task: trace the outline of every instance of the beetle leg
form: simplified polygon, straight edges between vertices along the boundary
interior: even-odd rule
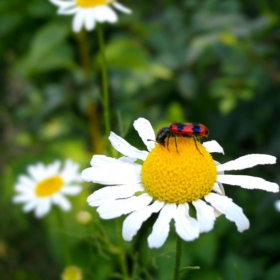
[[[175,144],[178,155],[179,154],[177,142],[175,134],[174,136],[175,140]]]
[[[167,148],[169,152],[169,141],[170,135],[168,135],[167,138]]]
[[[197,139],[194,135],[193,137],[195,144],[196,148],[202,156],[204,156],[200,151],[198,148],[197,143]]]

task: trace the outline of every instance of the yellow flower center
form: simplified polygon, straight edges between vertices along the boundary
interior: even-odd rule
[[[90,8],[99,6],[103,6],[107,4],[108,1],[106,0],[76,0],[76,5],[82,8]]]
[[[142,182],[147,192],[156,200],[163,201],[167,203],[173,203],[180,204],[197,200],[210,192],[213,187],[216,180],[217,174],[216,166],[211,156],[201,144],[196,140],[196,146],[193,138],[181,137],[176,137],[177,145],[177,149],[176,146],[174,137],[170,137],[168,148],[166,139],[166,146],[158,144],[153,148],[144,162],[142,168]]]
[[[63,179],[59,176],[55,175],[56,176],[49,177],[38,183],[35,189],[35,194],[39,197],[47,197],[57,192],[61,189],[64,184],[64,183]]]

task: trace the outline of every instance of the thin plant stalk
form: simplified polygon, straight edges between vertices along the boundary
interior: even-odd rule
[[[101,154],[103,151],[103,147],[100,134],[100,130],[98,125],[99,123],[98,118],[99,120],[96,103],[93,95],[89,94],[94,90],[92,83],[91,59],[87,39],[87,33],[84,31],[77,33],[77,39],[79,47],[79,51],[81,64],[83,70],[84,78],[84,87],[91,100],[94,100],[88,104],[88,108],[89,128],[91,136],[92,149],[94,154]]]
[[[175,262],[174,273],[173,280],[179,280],[180,274],[180,268],[181,256],[182,246],[182,242],[181,238],[177,235],[176,246],[176,251]]]
[[[120,265],[122,271],[123,277],[124,280],[130,280],[130,278],[128,272],[127,264],[126,259],[126,255],[122,252],[125,250],[121,250],[119,253],[119,257]],[[120,219],[116,219],[116,227],[118,232],[117,233],[118,243],[121,249],[122,248],[124,247],[124,243],[122,237],[121,230],[121,226]]]
[[[102,26],[101,24],[98,24],[97,27],[98,40],[99,44],[101,62],[101,66],[102,84],[102,93],[103,91],[102,98],[102,102],[104,114],[104,118],[106,135],[108,137],[110,133],[111,129],[110,120],[110,109],[109,92],[108,77],[107,68],[107,64],[106,60],[105,51],[104,36]]]
[[[58,226],[59,231],[61,239],[62,248],[66,265],[70,265],[71,263],[71,257],[70,253],[68,237],[66,233],[65,226],[62,218],[60,209],[56,207],[55,210]]]
[[[102,100],[104,119],[106,135],[108,137],[110,133],[111,129],[110,116],[110,106],[108,78],[107,61],[106,63],[105,47],[103,30],[101,24],[97,24],[97,31],[100,53],[101,65],[102,85],[102,89],[103,93],[102,96]],[[117,227],[118,243],[120,249],[119,257],[120,265],[124,280],[129,280],[128,270],[127,266],[125,252],[124,254],[123,242],[121,234],[121,226],[118,222]],[[109,155],[113,155],[113,149],[112,145],[110,150],[108,150]]]

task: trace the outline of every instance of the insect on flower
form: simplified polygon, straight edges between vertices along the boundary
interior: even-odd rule
[[[169,138],[171,137],[175,137],[175,142],[177,153],[178,151],[176,137],[180,136],[187,137],[192,137],[194,140],[196,147],[200,154],[202,154],[198,149],[196,141],[202,137],[206,137],[210,134],[208,130],[205,126],[201,124],[191,123],[171,123],[170,126],[161,128],[158,132],[156,136],[156,142],[164,146],[165,146],[165,141],[167,137],[167,148],[169,151]]]
[[[199,155],[191,137],[183,137],[184,134],[197,137],[205,137],[209,132],[202,125],[198,125],[198,131],[194,130],[195,124],[182,124],[184,132],[176,133],[176,129],[181,129],[178,124],[165,128],[161,135],[162,145],[155,145],[156,137],[152,126],[149,121],[143,118],[138,118],[133,125],[149,151],[140,150],[132,146],[124,139],[112,132],[110,134],[109,139],[113,147],[124,156],[113,158],[103,155],[94,155],[91,161],[91,167],[84,169],[81,175],[83,180],[105,185],[89,196],[87,200],[90,206],[96,207],[99,215],[102,219],[113,219],[123,215],[127,215],[123,223],[122,234],[125,241],[131,241],[146,221],[154,214],[158,215],[148,238],[148,244],[150,248],[160,248],[166,241],[170,231],[170,224],[173,223],[176,232],[181,239],[187,242],[195,240],[203,233],[213,230],[216,218],[222,214],[229,220],[235,223],[238,231],[242,232],[248,229],[250,224],[241,207],[234,203],[232,199],[225,194],[223,184],[235,186],[250,190],[259,189],[275,193],[279,191],[279,186],[275,183],[267,181],[260,177],[235,174],[223,174],[227,171],[235,171],[253,167],[257,165],[276,164],[276,157],[264,154],[249,154],[224,163],[215,162],[210,153],[224,153],[223,148],[214,140],[202,143],[195,142],[203,156]],[[169,134],[169,152],[163,145]],[[180,156],[174,156],[176,152],[175,139],[180,150]],[[191,212],[190,207],[194,208]]]

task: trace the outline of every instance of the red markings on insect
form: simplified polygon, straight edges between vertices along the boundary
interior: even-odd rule
[[[167,149],[169,145],[169,138],[171,137],[175,137],[175,143],[177,151],[178,153],[178,150],[176,138],[178,136],[188,137],[192,137],[194,140],[197,150],[201,153],[198,148],[197,145],[196,141],[202,137],[206,137],[210,134],[209,133],[208,129],[203,125],[202,124],[190,123],[182,124],[184,123],[171,123],[169,127],[164,127],[159,130],[156,136],[156,142],[164,146],[165,146],[165,141],[167,137]]]
[[[200,137],[204,137],[208,136],[209,133],[207,128],[204,125],[200,124],[195,124],[191,123],[189,124],[173,123],[169,126],[170,132],[171,133],[181,135],[183,135],[193,137],[193,136]]]

